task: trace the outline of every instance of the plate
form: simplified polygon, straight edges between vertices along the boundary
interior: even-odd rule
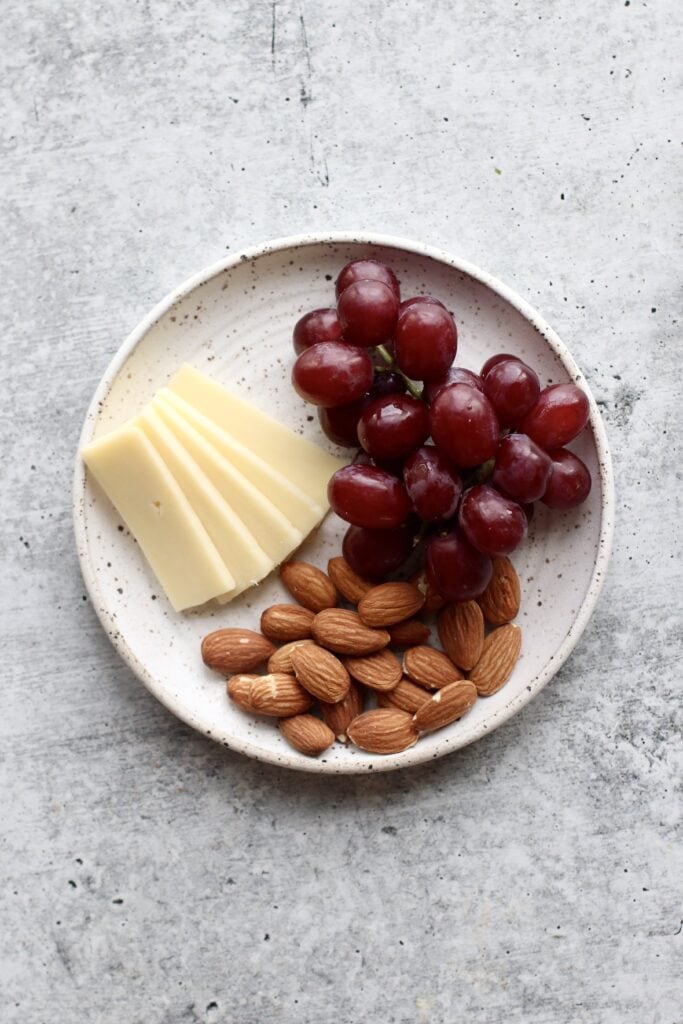
[[[90,403],[80,441],[81,445],[121,424],[140,409],[185,361],[208,373],[269,414],[318,443],[330,447],[319,427],[314,409],[301,401],[288,383],[292,361],[291,330],[296,319],[310,308],[334,304],[334,279],[341,266],[354,257],[371,256],[388,262],[401,279],[403,294],[434,293],[454,311],[459,331],[458,364],[476,369],[495,351],[508,351],[531,363],[544,383],[574,381],[590,395],[591,423],[572,447],[589,466],[595,483],[587,503],[563,514],[538,504],[527,541],[513,556],[524,594],[518,621],[523,629],[523,653],[508,683],[495,695],[478,701],[464,719],[421,739],[415,747],[394,756],[374,756],[338,744],[318,760],[303,756],[288,746],[272,722],[245,714],[228,701],[223,680],[204,666],[198,653],[202,636],[223,625],[257,628],[262,609],[287,598],[276,573],[229,605],[175,615],[113,508],[76,458],[74,512],[77,547],[85,583],[94,607],[114,645],[140,680],[168,709],[193,728],[232,749],[261,760],[313,772],[342,773],[390,770],[427,761],[462,747],[489,733],[521,709],[555,674],[575,646],[596,603],[608,563],[613,526],[613,480],[605,430],[588,386],[567,348],[536,311],[491,275],[442,251],[405,239],[373,235],[334,234],[298,236],[272,241],[210,266],[175,289],[138,325],[113,358]],[[324,568],[329,557],[339,553],[345,525],[331,513],[298,554]]]

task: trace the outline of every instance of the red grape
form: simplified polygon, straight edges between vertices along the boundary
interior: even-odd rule
[[[292,371],[292,384],[300,396],[313,404],[328,407],[349,405],[362,397],[370,388],[373,378],[372,360],[365,350],[339,342],[321,342],[299,354]]]
[[[363,412],[358,428],[359,440],[365,450],[374,458],[379,460],[401,458],[413,451],[423,443],[429,434],[429,419],[426,408],[422,402],[410,395],[389,395],[371,401]]]
[[[433,381],[425,383],[423,395],[426,401],[431,404],[442,389],[450,383],[462,383],[474,388],[483,393],[483,383],[480,377],[472,371],[462,367],[451,366],[444,377],[437,381]]]
[[[540,394],[540,382],[534,370],[519,360],[511,359],[499,362],[488,371],[484,383],[484,392],[493,406],[501,427],[509,427],[518,423],[535,404]]]
[[[351,344],[366,347],[373,347],[383,343],[392,338],[396,326],[398,310],[398,302],[390,287],[380,281],[362,280],[349,285],[339,297],[337,309],[344,339]]]
[[[544,449],[548,450],[562,447],[574,439],[586,425],[589,417],[589,404],[585,393],[574,384],[557,384],[545,388],[533,407],[518,425],[520,431],[527,434]]]
[[[349,285],[361,280],[372,280],[379,281],[387,285],[394,292],[396,299],[400,302],[400,289],[399,282],[393,270],[381,262],[371,259],[357,259],[344,266],[337,278],[335,288],[337,299]]]
[[[427,543],[426,552],[427,580],[435,590],[449,601],[464,601],[472,599],[483,593],[492,576],[492,564],[490,558],[472,547],[457,529],[444,535],[431,537]]]
[[[581,504],[589,495],[591,488],[591,476],[589,470],[579,457],[564,448],[560,448],[549,453],[552,460],[552,470],[546,490],[541,500],[549,507],[555,509],[569,509]]]
[[[318,417],[322,428],[327,437],[336,444],[346,447],[356,448],[359,444],[357,429],[359,419],[369,399],[365,396],[350,405],[318,409]]]
[[[349,527],[343,540],[342,551],[345,558],[353,570],[360,575],[372,579],[380,579],[399,568],[412,552],[414,533],[410,526],[405,525],[392,529],[371,529],[355,526]]]
[[[455,514],[462,491],[462,481],[457,472],[450,467],[433,445],[425,445],[413,453],[406,461],[403,472],[403,477],[406,489],[416,511],[422,520],[426,522],[445,521]]]
[[[436,305],[446,310],[446,306],[440,300],[430,295],[419,295],[407,299],[402,302],[399,307],[399,319],[406,310],[415,305],[425,304],[430,305]]]
[[[404,394],[406,391],[406,382],[404,377],[398,372],[376,369],[375,371],[373,384],[370,393],[372,397],[381,397],[394,394]]]
[[[410,501],[403,485],[396,477],[376,467],[356,465],[345,466],[331,477],[328,487],[328,499],[333,510],[342,518],[354,525],[379,529],[396,527],[404,523],[411,509]]]
[[[323,308],[313,310],[307,313],[298,320],[293,331],[293,341],[295,352],[299,354],[310,347],[323,341],[339,341],[341,337],[341,328],[336,309],[332,308]]]
[[[548,454],[526,435],[513,433],[501,440],[495,457],[495,466],[491,481],[494,486],[516,501],[523,503],[535,502],[544,494],[552,469],[551,459]]]
[[[528,524],[526,516],[520,505],[501,494],[490,485],[476,485],[465,492],[461,502],[458,518],[459,524],[468,541],[479,551],[490,556],[501,556],[509,554],[519,545],[526,535]]]
[[[443,388],[432,403],[430,410],[431,433],[439,451],[459,468],[468,468],[476,466],[492,457],[496,450],[499,437],[499,427],[493,408],[487,398],[476,389],[466,384],[449,384]]]
[[[517,360],[517,357],[508,353],[499,353],[489,358],[483,365],[480,372],[480,375],[483,379],[494,366],[501,362],[509,360]]]
[[[437,380],[443,377],[455,357],[457,346],[457,331],[452,316],[443,306],[430,303],[420,303],[410,306],[401,316],[396,327],[395,342],[396,359],[401,370],[412,380]]]

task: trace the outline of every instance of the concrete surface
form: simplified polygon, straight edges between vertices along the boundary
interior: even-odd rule
[[[681,303],[680,298],[682,6],[674,0],[498,3],[257,0],[97,3],[92,0],[8,0],[3,6],[2,117],[2,460],[2,928],[0,932],[0,1018],[4,1024],[270,1024],[422,1024],[679,1024],[683,1021],[681,795]],[[303,777],[251,763],[189,732],[154,702],[116,656],[83,594],[72,541],[69,479],[81,420],[97,380],[121,339],[158,298],[192,271],[245,244],[305,229],[362,227],[415,237],[451,250],[493,271],[538,306],[574,351],[604,407],[617,469],[619,515],[612,571],[597,611],[575,655],[537,701],[488,740],[429,767],[391,776],[345,780]]]

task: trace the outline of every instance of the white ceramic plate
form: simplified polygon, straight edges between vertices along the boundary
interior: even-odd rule
[[[272,721],[249,716],[227,701],[223,679],[204,667],[199,654],[200,638],[222,625],[257,628],[262,609],[287,597],[276,574],[228,606],[175,615],[113,508],[76,459],[74,501],[76,541],[85,582],[96,612],[115,646],[146,687],[179,718],[214,740],[258,759],[308,771],[340,773],[388,770],[429,760],[471,743],[503,723],[537,694],[564,662],[579,639],[598,598],[609,557],[613,525],[613,487],[611,463],[601,417],[591,395],[591,424],[572,447],[590,467],[594,482],[589,501],[570,513],[551,512],[538,503],[529,538],[514,556],[524,592],[519,621],[523,630],[523,654],[508,684],[492,698],[480,699],[466,717],[400,754],[381,757],[337,745],[320,759],[307,758],[288,747]],[[370,235],[332,234],[297,236],[268,243],[210,266],[174,290],[139,324],[115,355],[94,395],[84,423],[80,444],[113,428],[135,413],[185,360],[207,372],[276,418],[323,445],[328,443],[319,428],[314,409],[300,401],[288,382],[292,363],[291,330],[296,319],[309,308],[334,304],[334,277],[347,260],[368,255],[387,261],[399,275],[404,295],[433,292],[454,310],[459,331],[458,364],[476,369],[495,351],[508,351],[529,361],[544,383],[574,380],[588,392],[587,384],[562,341],[530,306],[487,273],[442,251],[399,238]],[[345,526],[331,513],[320,530],[305,543],[299,555],[324,567],[329,557],[339,552]]]

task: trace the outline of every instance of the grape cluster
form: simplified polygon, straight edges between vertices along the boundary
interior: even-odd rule
[[[502,352],[488,359],[478,373],[454,365],[459,335],[453,317],[441,301],[428,295],[401,300],[399,282],[390,267],[369,258],[347,263],[336,279],[337,308],[316,309],[304,315],[294,327],[293,340],[297,357],[291,377],[299,396],[319,407],[319,420],[326,435],[339,446],[361,447],[352,464],[338,471],[329,482],[331,508],[349,524],[342,551],[354,570],[365,577],[381,578],[401,567],[420,540],[424,545],[426,571],[430,585],[447,600],[465,601],[481,594],[491,578],[491,557],[509,555],[524,539],[536,500],[553,509],[569,509],[583,502],[591,490],[591,476],[585,464],[566,447],[585,427],[590,413],[586,394],[574,384],[557,384],[542,388],[536,372],[516,356]]]

